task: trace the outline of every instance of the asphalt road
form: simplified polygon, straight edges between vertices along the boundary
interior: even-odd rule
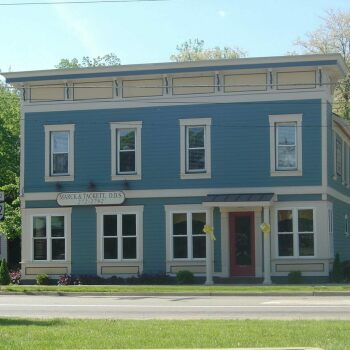
[[[328,297],[323,296],[297,297],[273,297],[261,296],[257,297],[249,296],[245,297],[239,296],[210,296],[206,297],[190,296],[182,297],[164,296],[160,297],[138,296],[48,296],[38,295],[34,296],[24,295],[0,295],[0,317],[37,317],[52,318],[57,317],[80,318],[140,319],[327,319],[350,320],[350,297],[340,297],[336,296]]]

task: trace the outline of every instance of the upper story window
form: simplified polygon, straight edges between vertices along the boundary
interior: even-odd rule
[[[278,257],[306,257],[315,255],[314,248],[314,235],[315,231],[314,224],[314,209],[303,209],[293,208],[295,209],[285,209],[277,211],[277,223],[278,245]]]
[[[197,118],[195,119],[180,119],[180,154],[181,176],[182,179],[190,179],[211,178],[211,119],[209,118]]]
[[[336,138],[336,174],[341,177],[342,177],[343,169],[343,164],[342,160],[343,156],[343,148],[342,141],[338,138]]]
[[[45,125],[45,181],[70,181],[74,180],[74,124],[63,124],[61,125]]]
[[[269,115],[270,131],[270,172],[272,176],[302,176],[302,132],[301,128],[302,124],[302,115]]]
[[[112,175],[111,173],[112,180],[133,180],[141,179],[141,135],[142,121],[134,121],[132,122],[113,122],[110,124],[111,130],[111,153],[112,157],[111,161],[112,169]]]
[[[68,161],[69,153],[69,131],[51,131],[51,160],[50,164],[51,166],[51,176],[58,175],[68,175],[69,173]]]

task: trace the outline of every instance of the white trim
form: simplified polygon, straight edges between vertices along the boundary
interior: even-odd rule
[[[225,103],[263,102],[271,101],[292,100],[296,100],[319,99],[323,94],[329,98],[329,92],[324,88],[316,90],[307,90],[305,93],[298,90],[292,90],[287,92],[283,90],[280,91],[274,90],[234,93],[211,94],[195,95],[178,95],[174,96],[166,95],[162,97],[143,97],[115,100],[101,100],[99,101],[89,100],[77,102],[78,101],[62,101],[59,103],[51,103],[47,102],[32,104],[24,103],[23,108],[25,113],[39,112],[56,111],[94,110],[99,109],[114,109],[133,108],[156,107],[160,105],[165,106],[202,104]]]
[[[205,258],[198,259],[190,258],[191,253],[188,258],[181,259],[179,258],[173,258],[172,223],[172,215],[175,213],[186,213],[186,215],[194,213],[201,212],[206,214],[206,223],[213,223],[212,212],[210,209],[206,208],[199,204],[181,204],[177,205],[165,205],[164,208],[165,212],[166,240],[166,272],[169,273],[171,272],[171,267],[179,264],[183,265],[187,265],[202,264],[203,266],[207,263]],[[192,236],[187,235],[188,242],[191,241]],[[188,244],[188,253],[191,248],[191,244]],[[191,225],[187,221],[187,226]]]
[[[97,273],[100,277],[103,266],[123,267],[132,266],[138,266],[138,273],[142,274],[143,268],[143,214],[144,206],[107,206],[103,207],[95,207],[96,211],[96,221],[97,225],[96,229],[97,235],[97,242],[96,246],[97,252]],[[114,260],[106,259],[103,258],[103,246],[102,242],[103,238],[103,221],[102,219],[103,215],[122,215],[125,214],[136,214],[136,259],[122,259],[121,236],[118,236],[118,259]],[[121,233],[121,220],[118,220],[119,233]],[[104,273],[103,276],[107,276]]]
[[[141,135],[142,121],[129,121],[127,122],[110,122],[111,138],[111,179],[123,181],[124,180],[141,180]],[[117,148],[116,131],[120,129],[135,129],[135,173],[131,174],[117,174],[117,167],[116,156]]]
[[[179,119],[180,129],[180,179],[206,179],[211,178],[211,118],[193,118],[189,119]],[[204,127],[204,137],[205,159],[205,169],[201,172],[190,172],[186,171],[187,147],[187,127],[194,127],[199,126]]]
[[[177,68],[212,67],[214,71],[217,66],[236,65],[271,64],[275,63],[286,64],[296,62],[304,63],[305,62],[315,62],[315,66],[320,66],[316,61],[335,60],[338,62],[333,69],[338,69],[341,76],[346,75],[348,70],[344,61],[340,54],[327,54],[323,55],[319,54],[313,55],[276,56],[240,58],[233,60],[210,60],[186,62],[172,62],[124,65],[109,67],[98,67],[73,69],[68,73],[73,75],[78,74],[86,74],[114,72],[126,72],[131,71],[135,72],[139,71],[158,69],[161,71],[157,74],[163,74],[161,70],[169,68],[173,69]],[[67,69],[52,69],[50,70],[24,71],[20,72],[11,72],[1,73],[6,79],[21,78],[27,78],[40,76],[45,77],[67,75]],[[296,67],[288,67],[287,65],[286,69],[294,68],[300,70],[302,66]],[[324,66],[325,71],[329,66]],[[247,66],[247,70],[251,67]]]
[[[339,200],[348,204],[350,204],[350,198],[349,196],[342,193],[338,191],[331,187],[328,187],[327,190],[327,194]]]
[[[323,195],[326,195],[326,193],[328,182],[328,131],[328,127],[322,127],[321,130],[321,163],[322,179]],[[328,101],[324,98],[322,98],[321,101],[321,125],[325,125],[324,126],[328,125],[327,104]],[[319,72],[323,72],[319,66]]]
[[[184,188],[180,189],[159,189],[137,190],[122,190],[127,198],[154,198],[177,197],[199,197],[211,194],[224,194],[231,193],[229,194],[258,193],[274,193],[278,195],[289,195],[322,194],[323,186],[286,186],[282,187],[245,187],[239,188],[235,187],[223,188],[192,188],[188,189]],[[29,192],[24,194],[24,200],[28,201],[45,200],[56,200],[59,192]],[[349,202],[350,204],[350,198],[348,198]]]
[[[44,125],[45,135],[45,182],[62,181],[74,181],[74,138],[75,124],[60,124],[58,125]],[[68,175],[64,176],[60,175],[51,175],[50,169],[51,157],[51,149],[50,145],[51,141],[51,131],[65,131],[69,132],[69,141],[68,164]]]
[[[270,176],[302,176],[302,114],[285,114],[283,115],[269,115],[270,133]],[[297,165],[295,170],[280,170],[276,168],[276,138],[275,129],[277,123],[289,123],[292,122],[296,123],[296,157]]]

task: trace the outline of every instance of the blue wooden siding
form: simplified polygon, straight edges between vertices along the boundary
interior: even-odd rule
[[[75,124],[75,182],[62,182],[62,191],[86,191],[90,182],[94,182],[99,190],[111,190],[126,189],[124,181],[111,181],[111,158],[110,121],[143,121],[142,134],[142,181],[128,181],[128,189],[228,187],[289,186],[321,185],[321,130],[320,125],[321,105],[320,100],[292,101],[175,106],[127,109],[76,111],[41,113],[27,113],[25,127],[25,192],[42,192],[57,191],[55,182],[45,183],[44,178],[44,124]],[[289,114],[292,113],[303,113],[303,177],[270,177],[269,132],[269,114]],[[180,135],[179,118],[199,118],[207,117],[212,118],[211,140],[212,156],[212,178],[200,180],[180,180]]]
[[[339,253],[341,260],[350,260],[350,237],[345,236],[345,215],[348,215],[350,223],[350,205],[336,199],[332,197],[329,197],[333,204],[333,218],[334,250],[334,254]]]
[[[350,197],[350,189],[346,185],[342,183],[343,181],[342,176],[336,174],[336,169],[334,169],[334,145],[337,139],[341,140],[339,134],[335,140],[333,136],[334,136],[332,128],[332,106],[328,103],[327,110],[327,131],[328,139],[327,143],[328,165],[328,186],[333,188],[342,193]],[[345,176],[347,176],[347,172],[350,171],[350,157],[347,150],[343,156],[343,167],[346,166],[345,172]],[[346,156],[346,162],[344,160]]]

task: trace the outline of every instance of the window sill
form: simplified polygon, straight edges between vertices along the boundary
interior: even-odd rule
[[[185,173],[180,174],[180,178],[184,180],[189,179],[207,179],[211,178],[211,173],[206,172],[206,173]]]
[[[278,171],[274,170],[270,172],[270,176],[301,176],[303,175],[301,170],[285,171]]]
[[[111,178],[112,181],[116,181],[133,180],[141,180],[141,174],[126,174],[122,175],[112,175]]]
[[[70,181],[74,181],[74,177],[73,175],[70,175],[66,176],[45,176],[45,182],[57,182]]]

